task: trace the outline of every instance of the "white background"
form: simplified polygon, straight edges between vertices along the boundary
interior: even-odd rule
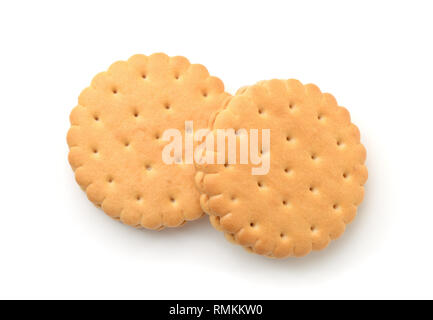
[[[69,1],[2,1],[0,5],[0,125],[1,148],[0,184],[1,188],[0,251],[0,298],[153,298],[157,299],[198,298],[232,299],[351,298],[433,298],[433,240],[433,180],[432,167],[433,79],[432,14],[431,1],[298,1],[218,1]],[[272,78],[297,78],[305,83],[314,82],[325,92],[333,93],[340,104],[347,107],[360,130],[368,155],[369,179],[366,186],[366,195],[357,217],[343,236],[324,250],[300,259],[274,260],[251,254],[229,243],[203,219],[180,228],[159,232],[134,230],[110,219],[90,203],[75,181],[67,160],[66,134],[69,126],[69,115],[81,90],[88,85],[95,74],[106,69],[114,61],[139,53],[149,54],[162,51],[170,55],[185,55],[191,62],[205,64],[212,74],[221,78],[231,94],[241,86]]]

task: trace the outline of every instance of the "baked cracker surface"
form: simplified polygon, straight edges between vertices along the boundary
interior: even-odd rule
[[[171,128],[177,129],[184,134],[185,120],[194,121],[194,129],[206,128],[210,115],[221,107],[223,100],[228,96],[220,79],[210,76],[205,66],[190,63],[184,56],[169,57],[161,52],[150,56],[135,55],[126,61],[118,61],[111,65],[108,70],[95,76],[90,86],[83,90],[78,99],[78,104],[72,111],[70,117],[71,126],[66,138],[70,149],[69,161],[75,173],[76,181],[86,191],[88,198],[110,216],[132,226],[153,229],[181,226],[185,221],[197,219],[203,214],[199,202],[199,194],[194,185],[194,165],[182,163],[168,165],[162,162],[162,151],[167,142],[161,139],[164,130]]]
[[[270,129],[270,149],[261,156],[270,156],[270,171],[264,175],[252,175],[252,164],[197,164],[196,184],[201,193],[201,203],[203,210],[209,214],[213,226],[226,234],[226,238],[258,254],[276,258],[307,255],[310,251],[323,249],[333,240],[342,235],[347,224],[353,220],[364,195],[364,185],[368,176],[365,164],[366,150],[360,142],[360,133],[357,127],[351,123],[349,112],[338,105],[336,99],[328,93],[323,93],[313,84],[304,85],[299,81],[291,79],[263,81],[251,86],[242,88],[212,120],[213,135],[219,129]]]

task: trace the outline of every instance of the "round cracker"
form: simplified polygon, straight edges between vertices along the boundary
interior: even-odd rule
[[[251,169],[258,166],[250,164],[234,164],[197,164],[196,183],[201,193],[201,206],[211,217],[211,223],[217,229],[225,232],[228,239],[258,254],[279,258],[291,256],[306,256],[310,251],[324,249],[332,239],[336,239],[344,232],[346,224],[352,221],[363,198],[364,191],[363,186],[367,178],[367,170],[365,166],[366,152],[360,141],[359,129],[351,123],[349,113],[345,108],[338,106],[334,96],[322,92],[314,84],[302,85],[298,80],[269,80],[241,89],[213,119],[212,129],[215,136],[217,129],[270,129],[270,151],[262,153],[263,157],[270,156],[270,169],[267,175],[252,175]],[[237,136],[238,155],[241,136]]]
[[[186,221],[197,219],[203,214],[199,202],[199,194],[194,185],[194,165],[182,163],[170,165],[164,164],[162,160],[162,150],[169,142],[163,141],[162,134],[167,129],[178,129],[184,137],[185,121],[193,120],[195,130],[207,127],[209,117],[222,106],[222,102],[228,95],[221,80],[210,76],[205,66],[190,63],[186,58],[178,56],[172,57],[159,53],[148,56],[142,55],[134,55],[127,61],[119,61],[111,65],[108,71],[96,75],[89,86],[79,95],[78,104],[70,115],[71,126],[67,136],[67,141],[70,148],[69,161],[75,173],[76,179],[93,203],[101,208],[111,217],[133,226],[154,229],[180,226]]]

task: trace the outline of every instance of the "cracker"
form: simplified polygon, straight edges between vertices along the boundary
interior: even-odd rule
[[[269,80],[241,89],[212,120],[213,135],[217,129],[270,129],[270,150],[266,156],[270,156],[270,169],[267,175],[251,175],[252,164],[197,164],[196,183],[201,193],[201,206],[211,217],[212,225],[225,233],[228,239],[258,254],[279,258],[291,256],[305,256],[312,250],[320,250],[326,247],[330,241],[342,235],[346,225],[354,219],[357,209],[363,198],[367,172],[365,165],[366,151],[361,143],[359,129],[351,122],[349,112],[339,105],[331,94],[321,92],[317,86],[311,84],[303,85],[298,80]]]
[[[148,56],[142,55],[134,55],[127,61],[119,61],[112,64],[108,70],[95,76],[88,88],[84,89],[78,99],[78,105],[73,110],[70,116],[71,126],[67,136],[67,141],[70,148],[69,161],[75,173],[77,182],[86,192],[89,199],[113,218],[121,220],[124,224],[152,229],[181,226],[185,221],[197,219],[203,214],[199,202],[199,194],[194,185],[194,165],[182,163],[170,165],[163,163],[161,154],[164,147],[168,142],[161,139],[164,129],[174,128],[179,130],[184,134],[185,120],[194,120],[194,129],[206,128],[211,114],[220,108],[222,101],[228,96],[220,79],[210,76],[204,65],[192,64],[184,57],[170,57],[161,53]]]

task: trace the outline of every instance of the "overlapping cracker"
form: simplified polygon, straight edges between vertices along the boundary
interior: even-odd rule
[[[106,71],[95,76],[90,86],[82,92],[70,116],[71,126],[67,138],[70,149],[69,160],[79,184],[86,192],[90,200],[105,211],[110,216],[132,226],[154,229],[180,226],[186,221],[197,219],[203,214],[199,202],[199,194],[194,185],[194,164],[180,164],[168,165],[162,162],[162,149],[168,142],[161,139],[164,130],[171,128],[179,129],[184,135],[185,120],[193,120],[195,129],[206,128],[211,114],[220,108],[224,99],[228,96],[224,91],[224,84],[217,78],[211,77],[204,66],[190,63],[185,57],[170,57],[161,53],[148,56],[138,55],[133,56],[127,61],[116,62]]]
[[[325,248],[331,240],[341,236],[347,224],[353,220],[364,195],[363,186],[367,178],[367,170],[365,166],[366,152],[360,141],[359,129],[351,123],[349,112],[338,104],[333,96],[322,92],[314,84],[302,85],[298,80],[269,80],[240,90],[212,121],[213,133],[218,129],[271,129],[271,148],[264,156],[271,156],[270,172],[266,175],[251,175],[252,164],[205,164],[197,165],[196,183],[201,193],[201,207],[210,215],[212,224],[225,233],[228,239],[258,254],[279,258],[290,256],[304,256],[311,251]]]

